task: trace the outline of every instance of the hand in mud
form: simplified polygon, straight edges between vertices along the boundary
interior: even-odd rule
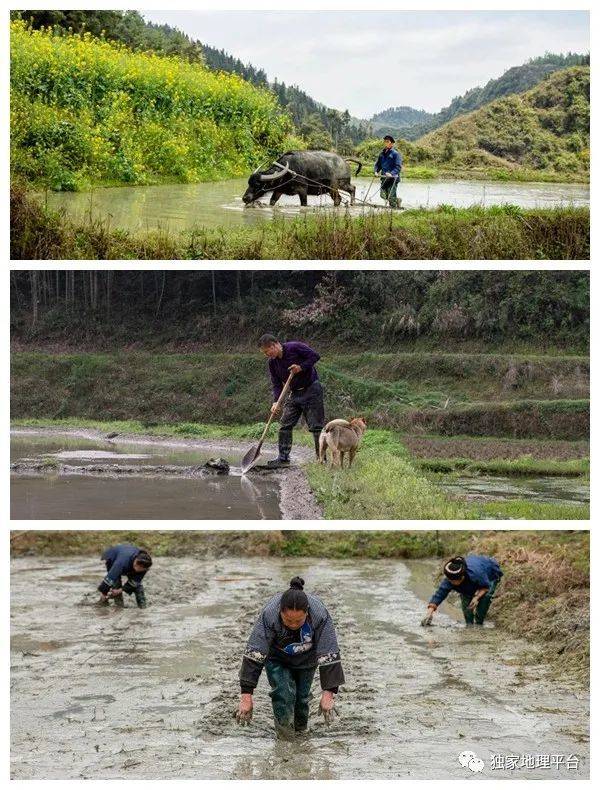
[[[123,590],[121,588],[117,589],[113,589],[108,593],[107,597],[113,598],[118,596],[122,594]]]
[[[338,714],[334,706],[334,694],[330,691],[323,691],[319,705],[319,713],[323,715],[326,724],[329,725],[333,722],[336,715]]]
[[[432,623],[433,615],[437,608],[434,604],[430,604],[427,608],[427,612],[425,616],[421,621],[421,626],[430,626]]]
[[[478,593],[476,593],[470,602],[468,606],[468,609],[473,612],[475,611],[479,603],[482,596]]]
[[[242,694],[241,696],[238,710],[235,715],[237,723],[242,726],[246,726],[251,722],[253,713],[253,699],[251,694]]]

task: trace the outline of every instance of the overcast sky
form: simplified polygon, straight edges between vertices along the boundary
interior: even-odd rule
[[[365,118],[390,106],[407,105],[435,112],[469,89],[501,75],[506,69],[546,52],[589,52],[589,18],[587,12],[569,11],[498,12],[494,11],[357,12],[191,11],[141,11],[147,20],[177,27],[193,38],[220,49],[265,70],[269,78],[297,85],[319,102],[341,110],[348,109],[354,116]]]

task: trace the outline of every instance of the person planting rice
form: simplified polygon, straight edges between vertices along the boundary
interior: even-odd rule
[[[99,603],[107,604],[110,599],[114,599],[116,605],[124,606],[123,593],[134,594],[138,608],[146,608],[146,598],[142,580],[148,570],[152,565],[152,559],[148,552],[133,545],[124,543],[109,547],[103,553],[101,559],[105,561],[107,574],[98,587],[101,597]],[[122,584],[122,575],[127,577],[126,583]]]
[[[490,557],[479,555],[468,555],[465,559],[461,556],[453,557],[445,563],[443,570],[444,578],[430,600],[426,615],[422,621],[422,625],[430,625],[435,611],[446,598],[450,592],[454,590],[460,594],[463,614],[467,625],[483,625],[486,616],[503,573],[497,561]]]
[[[308,727],[310,691],[315,671],[318,666],[322,691],[319,709],[328,725],[335,716],[334,696],[345,681],[334,624],[324,604],[316,596],[303,592],[304,580],[294,576],[288,590],[273,597],[268,601],[257,620],[249,638],[242,662],[240,673],[241,695],[236,720],[243,725],[251,721],[253,709],[253,694],[264,666],[271,689],[270,693],[277,732],[283,736],[305,731]]]
[[[293,341],[282,343],[272,334],[263,334],[259,340],[259,349],[270,359],[268,364],[273,392],[272,414],[277,411],[277,401],[290,374],[294,374],[290,384],[290,396],[285,403],[280,421],[278,444],[279,448],[278,457],[268,462],[267,467],[274,468],[289,466],[293,429],[303,414],[313,436],[316,455],[319,459],[319,437],[325,421],[323,397],[323,389],[314,365],[320,360],[319,354],[303,342]]]

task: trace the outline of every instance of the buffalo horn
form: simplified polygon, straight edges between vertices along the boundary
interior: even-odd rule
[[[279,163],[275,163],[276,168],[277,167],[281,169],[279,171],[271,174],[260,174],[260,181],[269,181],[283,176],[290,170],[288,162],[284,166]]]

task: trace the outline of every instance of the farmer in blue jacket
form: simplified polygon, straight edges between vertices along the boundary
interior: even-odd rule
[[[280,420],[278,457],[267,464],[270,469],[289,466],[293,429],[303,414],[310,431],[313,435],[316,454],[319,458],[319,437],[324,424],[324,414],[323,391],[315,366],[320,358],[319,354],[302,341],[292,341],[281,343],[274,335],[264,334],[259,340],[259,348],[269,360],[268,364],[273,394],[272,412],[276,413],[276,403],[291,372],[294,373],[290,388],[290,395],[284,405]]]
[[[261,611],[249,637],[240,670],[241,695],[236,718],[241,725],[249,724],[253,714],[253,694],[264,667],[271,690],[270,694],[277,733],[288,736],[308,730],[309,706],[313,678],[318,667],[321,689],[319,709],[328,725],[335,716],[335,695],[345,681],[335,627],[327,609],[319,597],[303,592],[304,580],[297,576],[291,580],[289,589],[272,597]]]
[[[124,543],[109,547],[103,553],[101,559],[105,561],[107,573],[98,588],[101,595],[100,603],[108,603],[110,599],[114,599],[116,605],[124,606],[123,593],[134,594],[138,608],[145,608],[147,604],[142,579],[152,564],[152,560],[148,552],[133,545]],[[122,584],[122,575],[127,577],[126,583]]]
[[[380,194],[383,200],[389,203],[390,208],[398,208],[397,189],[402,167],[402,155],[394,148],[395,140],[391,135],[384,136],[384,147],[377,159],[374,170],[375,174],[381,174]]]
[[[454,557],[445,563],[443,570],[444,578],[430,600],[426,616],[422,621],[422,625],[430,625],[434,613],[450,592],[454,590],[460,594],[463,614],[467,625],[483,625],[486,616],[494,596],[497,587],[503,574],[497,561],[490,557],[479,555],[469,555],[465,558],[461,556]]]

